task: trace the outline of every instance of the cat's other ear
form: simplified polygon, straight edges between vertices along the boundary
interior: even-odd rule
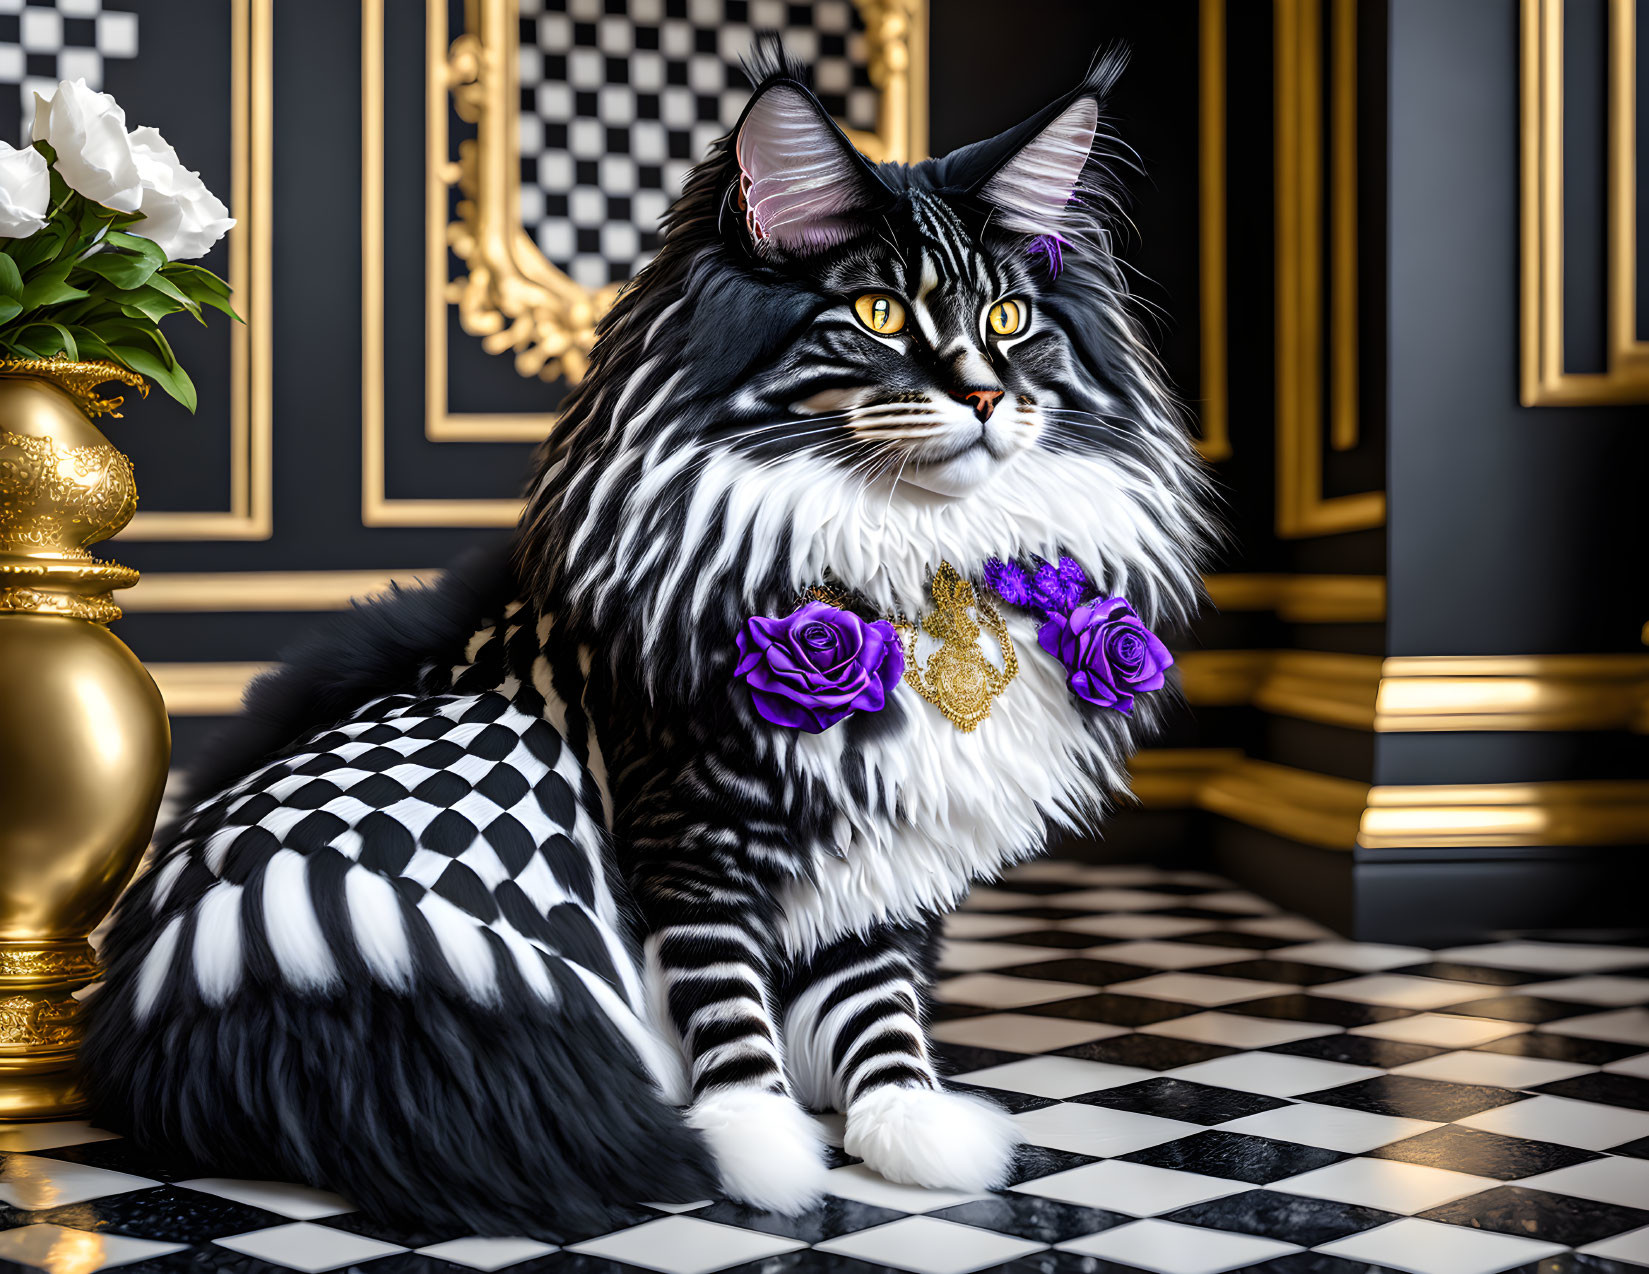
[[[984,167],[969,192],[990,211],[996,224],[1009,230],[1032,235],[1056,235],[1069,228],[1083,202],[1084,181],[1100,135],[1101,103],[1125,65],[1126,54],[1115,49],[1099,59],[1083,84],[1021,125],[974,149],[968,159]],[[1102,203],[1108,199],[1095,191]]]
[[[745,218],[745,226],[758,253],[777,248],[790,255],[805,256],[839,244],[868,230],[871,220],[890,204],[892,194],[810,91],[790,77],[774,77],[761,83],[736,128],[734,147],[739,173],[736,201]]]

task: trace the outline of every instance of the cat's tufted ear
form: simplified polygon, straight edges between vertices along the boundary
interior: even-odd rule
[[[756,250],[766,252],[776,247],[789,254],[805,256],[839,244],[867,230],[870,220],[891,202],[891,193],[810,91],[791,78],[773,78],[761,84],[737,126],[734,148],[739,170],[737,200]]]
[[[1125,65],[1125,54],[1115,50],[1099,59],[1082,86],[1021,125],[956,157],[975,171],[970,193],[991,212],[994,224],[1009,230],[1037,236],[1056,235],[1069,227],[1085,186],[1095,185],[1085,178],[1100,133],[1101,103]],[[1102,191],[1092,192],[1102,202],[1109,201]]]
[[[1037,235],[1057,233],[1065,223],[1067,213],[1092,152],[1099,121],[1098,103],[1092,96],[1081,96],[1067,106],[1016,154],[985,181],[978,192],[980,199],[997,213],[997,222],[1006,229]]]

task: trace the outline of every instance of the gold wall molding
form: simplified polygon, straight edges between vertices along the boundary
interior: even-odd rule
[[[442,572],[437,568],[419,569],[312,571],[260,571],[227,573],[149,572],[121,599],[126,613],[331,611],[347,609],[351,601],[385,592],[393,582],[409,585],[434,582]]]
[[[1205,749],[1146,749],[1130,761],[1131,786],[1136,800],[1146,809],[1201,809],[1300,843],[1336,850],[1354,849],[1370,785],[1249,758],[1237,749]]]
[[[1383,732],[1418,731],[1632,730],[1649,733],[1649,656],[1633,654],[1598,655],[1401,657],[1384,660],[1373,728]]]
[[[231,715],[239,710],[245,688],[253,678],[276,665],[269,663],[239,662],[203,663],[160,662],[144,664],[160,689],[169,716],[208,716]]]
[[[273,62],[273,0],[231,0],[231,203],[238,223],[228,235],[229,279],[236,307],[246,322],[230,324],[230,508],[226,511],[140,511],[122,534],[125,540],[268,540],[273,531],[273,337],[272,324]]]
[[[385,410],[386,356],[384,328],[385,286],[385,137],[384,58],[385,0],[362,0],[361,123],[362,183],[361,190],[362,292],[362,525],[431,527],[512,526],[520,515],[520,499],[390,498],[386,488]],[[441,96],[444,126],[445,92]],[[445,256],[439,278],[445,278]]]
[[[1368,623],[1384,621],[1386,613],[1386,581],[1384,576],[1308,574],[1299,575],[1226,573],[1206,576],[1204,582],[1213,605],[1221,611],[1274,611],[1287,623]]]
[[[1607,371],[1579,374],[1564,370],[1564,60],[1563,44],[1564,0],[1521,0],[1521,401],[1524,406],[1649,403],[1649,343],[1637,338],[1636,89],[1636,0],[1608,0],[1607,188]]]
[[[380,591],[392,581],[433,583],[443,573],[440,567],[350,570],[274,571],[235,573],[149,572],[125,597],[128,611],[299,610],[345,609],[352,598]],[[1203,581],[1215,606],[1222,611],[1273,611],[1288,623],[1360,623],[1381,621],[1385,614],[1385,579],[1381,576],[1232,574],[1207,575]]]
[[[1226,0],[1199,0],[1199,178],[1200,318],[1200,431],[1197,446],[1204,459],[1212,463],[1228,459],[1232,454],[1229,425],[1227,251],[1227,76]]]
[[[1143,751],[1131,761],[1132,787],[1138,802],[1147,809],[1201,809],[1297,842],[1329,850],[1630,845],[1649,840],[1649,781],[1584,781],[1523,784],[1376,786],[1257,760],[1227,749],[1164,749]]]
[[[1324,495],[1323,348],[1324,325],[1323,76],[1322,21],[1326,0],[1274,0],[1274,92],[1276,304],[1276,530],[1282,539],[1320,536],[1381,526],[1387,511],[1383,490],[1328,497]],[[1358,434],[1357,231],[1356,0],[1333,0],[1331,8],[1332,99],[1330,105],[1329,185],[1329,435],[1336,449],[1355,445]]]
[[[1222,651],[1186,651],[1176,656],[1186,699],[1194,706],[1252,706],[1277,715],[1363,730],[1373,728],[1381,664],[1379,657],[1298,650],[1230,650]]]
[[[1368,794],[1368,807],[1362,815],[1357,844],[1364,848],[1435,847],[1569,846],[1631,844],[1649,840],[1649,781],[1578,781],[1519,784],[1408,786],[1373,787]]]
[[[1381,733],[1469,731],[1649,731],[1649,656],[1633,654],[1600,655],[1379,657],[1286,649],[1185,651],[1176,655],[1185,697],[1194,707],[1251,706],[1277,715]]]

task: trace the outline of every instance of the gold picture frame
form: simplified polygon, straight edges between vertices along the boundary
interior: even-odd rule
[[[1649,343],[1637,337],[1636,0],[1608,0],[1606,187],[1607,198],[1606,371],[1573,373],[1564,367],[1564,0],[1521,0],[1521,357],[1520,400],[1523,406],[1619,405],[1649,402]]]
[[[518,0],[465,0],[464,33],[450,45],[440,73],[460,118],[476,127],[476,137],[442,165],[443,178],[460,192],[456,218],[448,228],[447,241],[466,272],[448,284],[445,299],[456,306],[464,332],[479,338],[491,354],[514,353],[516,370],[525,377],[577,380],[583,373],[596,324],[623,284],[587,289],[550,263],[524,228],[520,213]],[[864,20],[870,78],[879,95],[876,131],[851,131],[852,139],[873,161],[909,161],[927,149],[926,0],[855,0]]]
[[[432,441],[537,443],[553,428],[556,413],[461,413],[448,410],[448,308],[457,307],[461,328],[493,353],[514,353],[518,372],[545,380],[582,367],[595,323],[617,289],[585,290],[548,262],[520,223],[518,0],[465,0],[463,30],[450,37],[448,0],[426,0],[424,436]],[[522,505],[518,499],[401,498],[387,494],[384,324],[385,250],[385,0],[362,0],[362,521],[364,526],[495,527],[514,525]],[[876,159],[907,159],[927,153],[927,0],[854,0],[865,22],[870,77],[879,94],[877,128],[873,133],[849,132],[856,144]],[[453,150],[448,132],[449,102],[459,118],[475,125],[477,135]],[[448,265],[453,254],[462,265],[456,278]],[[460,196],[454,219],[451,194],[455,186]]]

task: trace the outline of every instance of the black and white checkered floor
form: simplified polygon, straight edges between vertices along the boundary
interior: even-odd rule
[[[1013,1111],[1028,1140],[1010,1188],[984,1196],[896,1187],[839,1157],[825,1207],[798,1220],[768,1216],[716,1201],[671,1210],[636,1206],[627,1227],[555,1249],[536,1242],[386,1231],[320,1191],[269,1183],[178,1178],[120,1141],[82,1125],[0,1126],[0,1267],[71,1274],[118,1266],[130,1271],[368,1271],[372,1274],[621,1271],[872,1274],[1079,1274],[1253,1274],[1494,1274],[1644,1274],[1649,1254],[1649,949],[1510,941],[1441,951],[1346,942],[1207,875],[1047,861],[1022,868],[1000,887],[979,890],[951,926],[934,1030],[960,1084],[987,1091]]]

